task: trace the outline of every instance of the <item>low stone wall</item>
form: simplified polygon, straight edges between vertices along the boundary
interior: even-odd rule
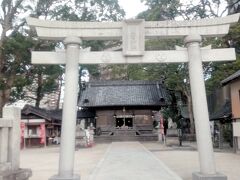
[[[32,176],[32,172],[31,169],[20,169],[12,171],[7,171],[1,172],[0,179],[1,180],[28,180],[30,176],[31,177]]]
[[[3,109],[3,118],[0,118],[0,180],[28,180],[31,175],[32,175],[32,171],[29,169],[20,169],[20,119],[21,117],[20,110],[21,109],[8,107]]]

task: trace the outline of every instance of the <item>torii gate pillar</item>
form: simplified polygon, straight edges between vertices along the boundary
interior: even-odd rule
[[[195,123],[197,143],[198,150],[199,154],[200,168],[200,173],[193,173],[193,180],[203,180],[201,179],[208,180],[226,180],[227,178],[226,176],[218,173],[216,173],[215,163],[213,153],[213,149],[209,121],[208,106],[206,97],[206,93],[202,65],[202,58],[200,44],[202,40],[201,36],[196,34],[185,37],[184,41],[186,46],[188,50],[189,66],[189,72],[191,92],[193,104],[193,110]]]
[[[66,47],[66,59],[65,82],[64,97],[63,112],[62,123],[60,151],[59,167],[58,171],[58,175],[52,177],[50,180],[80,180],[80,176],[73,174],[74,166],[75,142],[76,121],[77,113],[77,99],[78,89],[79,67],[79,56],[81,39],[77,37],[68,37],[64,39],[64,43]]]

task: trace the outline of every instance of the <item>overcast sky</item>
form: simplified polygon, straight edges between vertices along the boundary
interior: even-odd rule
[[[126,17],[127,19],[135,17],[137,14],[147,9],[147,7],[143,4],[145,3],[141,3],[141,0],[119,0],[119,2],[120,6],[124,9],[126,13]]]

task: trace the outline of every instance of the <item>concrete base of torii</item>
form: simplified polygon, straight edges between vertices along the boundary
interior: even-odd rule
[[[203,174],[199,172],[194,172],[192,175],[192,180],[227,180],[227,176],[223,174],[219,173],[213,174],[214,175],[209,175]]]
[[[51,178],[48,179],[50,180],[80,180],[80,176],[78,175],[74,175],[71,177],[62,177],[61,175],[61,177],[57,175],[54,175],[56,176],[52,176]]]

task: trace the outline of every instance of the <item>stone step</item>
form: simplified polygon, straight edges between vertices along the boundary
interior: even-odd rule
[[[136,136],[124,136],[120,135],[110,136],[95,136],[94,139],[96,142],[107,142],[124,141],[156,141],[158,140],[158,136],[156,135],[150,134],[152,135]]]

